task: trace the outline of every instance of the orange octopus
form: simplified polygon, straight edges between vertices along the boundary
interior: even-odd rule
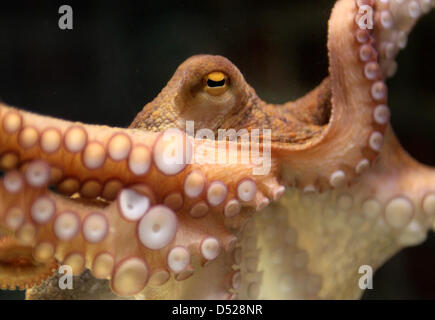
[[[421,243],[434,225],[435,209],[435,173],[433,169],[417,163],[400,146],[390,126],[385,79],[395,74],[395,57],[406,45],[407,36],[420,16],[435,7],[435,0],[337,0],[331,16],[328,35],[330,76],[304,98],[281,105],[266,104],[246,82],[238,69],[224,57],[201,55],[186,60],[158,96],[141,111],[128,129],[75,123],[34,114],[2,104],[0,108],[0,164],[4,171],[0,189],[0,288],[31,288],[53,275],[59,265],[69,265],[76,276],[89,269],[95,279],[110,279],[111,290],[118,296],[151,299],[287,299],[359,298],[362,292],[358,284],[360,266],[367,265],[376,269],[401,248]],[[237,137],[234,142],[220,135],[223,129]],[[41,298],[39,291],[29,290],[28,298]],[[245,140],[247,134],[256,131],[258,139]],[[373,30],[366,25],[373,17]],[[190,130],[189,121],[194,121],[195,128]]]

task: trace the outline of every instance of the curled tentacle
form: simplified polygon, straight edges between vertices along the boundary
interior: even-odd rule
[[[224,165],[210,161],[210,154],[217,158],[216,150],[230,149],[230,144],[224,141],[193,140],[176,131],[171,135],[131,130],[112,129],[73,123],[35,115],[2,105],[1,111],[2,149],[6,173],[2,180],[0,220],[2,227],[15,233],[17,239],[30,248],[36,261],[43,263],[55,259],[72,267],[73,274],[78,275],[87,267],[96,278],[110,278],[112,291],[121,296],[138,295],[148,284],[161,286],[167,281],[176,281],[180,297],[189,297],[189,285],[177,284],[197,273],[207,275],[200,265],[224,255],[207,268],[219,270],[224,267],[223,278],[228,279],[233,263],[227,261],[236,239],[233,234],[242,227],[253,209],[258,210],[279,199],[284,191],[276,179],[276,163],[270,162],[270,174],[254,176],[251,171],[258,165],[252,163],[240,164],[247,151],[233,143],[238,151],[236,162]],[[183,162],[167,161],[180,143],[184,147],[182,152]],[[227,281],[217,298],[231,297],[231,283]],[[47,189],[50,185],[67,196],[76,193],[71,199]],[[213,291],[211,287],[219,285],[219,281],[202,289],[198,288],[198,292]],[[187,163],[187,155],[195,157],[197,162]],[[149,292],[149,298],[157,296]]]
[[[432,224],[433,215],[435,214],[434,169],[419,164],[402,150],[396,138],[392,133],[390,139],[393,146],[390,150],[392,159],[398,166],[398,172],[395,180],[397,184],[393,189],[404,196],[399,200],[391,203],[391,207],[398,206],[407,207],[408,217],[412,213],[419,212],[419,218],[410,224],[402,236],[403,245],[417,244],[425,239],[427,226]],[[379,53],[379,58],[382,71],[385,77],[393,77],[397,69],[397,64],[395,60],[400,51],[406,47],[409,35],[420,18],[435,8],[435,0],[405,0],[403,1],[376,1],[375,28],[374,36]]]
[[[281,156],[285,158],[283,162],[283,178],[292,185],[299,186],[303,180],[302,187],[306,190],[324,190],[332,187],[337,188],[349,184],[355,176],[364,172],[376,158],[382,147],[384,131],[389,121],[389,112],[386,106],[387,91],[378,62],[377,52],[372,35],[372,31],[359,23],[362,17],[359,10],[362,4],[372,7],[372,1],[342,1],[337,2],[333,10],[329,25],[328,45],[330,64],[331,116],[321,135],[298,148],[287,147],[283,146]],[[307,169],[305,164],[309,158],[310,165]]]
[[[269,164],[269,172],[262,175],[254,175],[252,171],[260,165],[252,162],[251,150],[245,150],[237,143],[232,144],[236,151],[235,161],[224,159],[224,168],[217,158],[223,151],[230,152],[229,142],[222,141],[218,142],[186,138],[180,130],[169,133],[151,133],[138,130],[124,130],[73,123],[32,114],[3,105],[0,112],[1,122],[1,158],[9,165],[2,167],[7,170],[18,169],[30,175],[35,171],[35,166],[30,164],[37,159],[42,159],[50,165],[50,184],[60,193],[67,195],[78,193],[84,198],[94,199],[99,197],[109,201],[114,200],[122,187],[127,185],[142,184],[150,185],[158,203],[165,203],[174,208],[185,206],[195,215],[200,215],[207,212],[209,207],[216,207],[222,212],[228,211],[228,215],[236,215],[239,207],[248,206],[256,208],[264,202],[267,196],[274,200],[278,200],[281,189],[277,181],[270,178],[276,175],[277,162],[266,158],[264,163]],[[250,195],[244,197],[240,185],[248,178],[253,182]],[[169,154],[179,151],[180,161]],[[199,202],[204,204],[201,208],[195,207]],[[224,183],[229,175],[231,183]],[[164,180],[166,183],[156,183]],[[231,202],[231,208],[226,207]]]
[[[279,205],[271,206],[255,217],[255,240],[250,241],[244,250],[257,252],[253,270],[261,276],[262,284],[259,291],[260,298],[359,298],[362,292],[358,285],[361,275],[360,266],[368,266],[375,270],[401,248],[421,244],[426,238],[428,230],[434,228],[435,208],[435,169],[417,163],[401,147],[391,128],[387,126],[385,133],[385,141],[377,162],[370,168],[350,187],[342,186],[333,191],[320,193],[295,190],[287,191]],[[369,33],[357,31],[357,41],[372,44],[380,53],[380,62],[385,76],[390,76],[385,69],[392,60],[386,59],[383,40],[391,36],[396,37],[398,32],[409,32],[418,17],[410,17],[410,10],[420,5],[425,13],[429,7],[429,1],[380,1],[376,3],[374,43]],[[352,1],[338,1],[331,25],[346,30],[337,18],[345,20],[345,27],[352,24],[346,20],[346,8],[355,13]],[[376,123],[388,124],[389,114],[386,104],[374,108],[370,113]],[[389,6],[393,13],[392,17],[398,21],[394,28],[385,28],[389,21],[380,21],[389,17],[383,8]],[[370,61],[370,66],[354,78],[355,82],[362,73],[366,76],[373,70],[381,71]],[[358,1],[357,5],[373,5],[373,1]],[[339,47],[339,42],[331,45],[331,61],[335,46]],[[340,62],[346,61],[349,55],[342,54]],[[356,93],[362,96],[367,92],[367,87],[362,86],[364,94]],[[331,81],[336,84],[341,81],[332,77]],[[330,41],[339,39],[331,36]],[[398,51],[393,51],[392,59]]]
[[[96,278],[110,278],[112,291],[121,296],[130,296],[138,294],[148,285],[161,286],[171,279],[169,286],[176,284],[178,297],[191,297],[192,291],[188,288],[199,285],[196,280],[183,285],[182,281],[197,273],[196,279],[208,274],[207,270],[222,270],[222,279],[217,278],[215,283],[209,282],[203,289],[199,288],[193,292],[217,292],[221,282],[229,277],[234,263],[232,259],[236,238],[227,227],[239,229],[250,215],[239,204],[238,213],[233,210],[230,218],[222,212],[228,191],[222,184],[209,187],[208,203],[201,214],[194,214],[187,204],[175,210],[165,205],[157,204],[153,191],[147,186],[137,185],[122,189],[116,200],[104,207],[81,203],[54,193],[46,189],[49,179],[49,166],[44,162],[39,160],[29,164],[28,170],[24,175],[18,171],[8,171],[2,180],[2,189],[0,193],[1,212],[0,219],[2,227],[13,232],[18,241],[27,248],[28,254],[41,264],[45,264],[56,259],[63,264],[71,266],[74,275],[78,275],[88,268]],[[227,285],[221,288],[221,293],[209,297],[220,298],[231,297],[231,283],[228,279]],[[251,179],[249,185],[244,187],[253,199],[257,193],[255,184]],[[150,288],[149,298],[156,297]]]
[[[375,29],[374,36],[376,40],[376,46],[379,53],[379,59],[382,72],[386,78],[394,76],[397,69],[397,64],[395,59],[399,52],[405,48],[407,44],[409,35],[415,25],[421,17],[431,11],[432,8],[435,8],[435,1],[429,0],[381,1],[377,0],[375,3],[376,8],[375,21]]]

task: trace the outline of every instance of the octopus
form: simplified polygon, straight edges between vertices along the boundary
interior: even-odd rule
[[[337,0],[328,27],[329,76],[316,88],[298,100],[278,105],[265,103],[247,83],[239,69],[223,56],[195,55],[181,64],[160,94],[141,110],[127,129],[73,122],[35,114],[1,103],[0,108],[0,165],[3,171],[0,186],[0,288],[27,289],[27,299],[131,298],[142,299],[358,299],[364,290],[359,285],[361,266],[370,266],[374,271],[402,248],[421,244],[435,225],[435,173],[433,169],[417,162],[402,148],[391,127],[386,80],[396,74],[396,55],[406,47],[408,35],[420,17],[435,7],[435,0]],[[67,265],[75,277],[76,286],[73,291],[59,289],[57,269]]]

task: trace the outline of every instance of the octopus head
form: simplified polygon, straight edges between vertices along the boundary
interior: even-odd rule
[[[195,121],[195,126],[215,130],[226,126],[229,121],[234,122],[234,117],[242,111],[249,108],[252,89],[246,82],[242,74],[236,66],[227,59],[221,56],[203,55],[197,55],[188,59],[179,66],[167,85],[155,99],[144,107],[143,111],[139,113],[131,126],[156,131],[172,127],[185,128],[185,122],[191,120]]]

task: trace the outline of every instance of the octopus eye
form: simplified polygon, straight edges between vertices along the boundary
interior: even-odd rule
[[[204,87],[205,91],[211,95],[216,96],[220,95],[226,92],[228,88],[228,82],[229,84],[228,76],[225,74],[221,72],[212,72],[210,73],[204,77]]]

